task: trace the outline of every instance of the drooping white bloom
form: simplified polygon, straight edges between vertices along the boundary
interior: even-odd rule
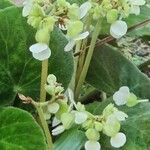
[[[126,34],[128,26],[127,28],[127,25],[125,21],[118,20],[112,24],[110,28],[110,33],[113,37],[117,39],[120,38]]]
[[[47,107],[49,112],[54,114],[58,111],[60,107],[58,103],[54,102],[55,103],[50,104],[49,103]]]
[[[92,6],[90,2],[87,2],[83,3],[80,7],[80,19],[82,19],[88,12],[91,8]]]
[[[32,8],[33,4],[33,0],[24,0],[23,4],[23,8],[22,15],[23,17],[27,17],[29,14]]]
[[[118,148],[122,147],[126,142],[126,135],[123,133],[120,132],[118,133],[113,137],[111,137],[110,142],[113,147]]]
[[[101,148],[101,146],[99,142],[95,141],[87,141],[85,144],[85,150],[100,150]]]
[[[73,38],[70,38],[68,44],[65,46],[64,51],[68,52],[68,51],[72,50],[76,43],[76,41],[78,41],[86,38],[89,34],[89,32],[87,31],[85,32],[80,34]]]
[[[58,135],[62,133],[62,131],[63,133],[65,129],[63,125],[59,125],[61,126],[58,126],[54,129],[52,131],[52,135]]]
[[[41,61],[45,60],[49,58],[51,54],[51,51],[47,44],[41,43],[37,43],[35,44],[31,46],[30,46],[29,50],[31,51],[34,58],[40,60]]]
[[[121,106],[119,105],[123,105],[127,103],[127,99],[130,93],[129,90],[130,89],[126,86],[124,86],[120,88],[119,91],[115,92],[113,96],[113,100],[115,101],[116,105]]]
[[[87,120],[88,116],[86,113],[87,112],[77,112],[79,111],[75,112],[75,123],[77,124],[81,124],[85,122]]]
[[[131,5],[130,13],[132,14],[139,15],[140,13],[140,6],[144,5],[146,2],[145,0],[129,0],[129,1]]]

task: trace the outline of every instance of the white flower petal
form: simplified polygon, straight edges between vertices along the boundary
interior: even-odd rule
[[[116,117],[118,121],[124,121],[127,117],[128,119],[128,115],[125,113],[121,111],[116,111],[112,114],[116,116],[114,117]]]
[[[96,141],[87,141],[85,144],[85,150],[100,150],[101,148],[100,143]]]
[[[23,17],[27,17],[29,14],[32,8],[33,4],[32,0],[25,0],[23,4],[24,5],[23,9],[22,14]]]
[[[58,111],[60,107],[59,104],[54,102],[55,103],[50,104],[47,106],[48,110],[50,113],[54,113],[54,114]]]
[[[76,112],[75,115],[75,123],[77,124],[81,124],[87,120],[88,116],[85,112]]]
[[[32,44],[34,45],[30,46],[29,50],[34,53],[38,53],[43,51],[47,49],[48,47],[48,45],[43,43],[35,43],[37,44]]]
[[[49,48],[41,52],[37,53],[32,53],[33,57],[38,60],[42,61],[48,59],[51,55],[51,50]]]
[[[91,6],[92,6],[90,2],[87,2],[83,3],[80,7],[80,19],[82,19],[87,13],[91,8]]]
[[[54,127],[58,125],[58,124],[62,122],[59,120],[55,117],[54,116],[52,123],[52,127]]]
[[[62,133],[63,131],[64,133],[65,127],[64,129],[63,125],[61,125],[52,130],[52,135],[57,135]]]
[[[114,101],[116,105],[120,106],[126,104],[127,100],[127,95],[122,93],[123,92],[118,91],[114,93],[113,98]]]
[[[139,15],[140,13],[140,7],[136,5],[132,5],[131,8],[130,13],[132,14]]]
[[[89,32],[87,31],[85,32],[80,34],[76,37],[73,39],[76,41],[84,39],[89,35]]]
[[[125,94],[127,95],[130,94],[130,91],[128,87],[127,86],[124,86],[120,87],[119,91],[120,91]]]
[[[127,30],[127,25],[125,21],[123,21],[119,20],[115,22],[111,25],[110,29],[110,33],[113,37],[117,39],[120,38],[126,34]]]
[[[75,44],[75,42],[72,38],[72,40],[69,40],[68,44],[65,46],[64,51],[66,51],[67,52],[72,50]]]
[[[117,133],[113,138],[112,136],[110,142],[113,147],[118,148],[122,147],[126,142],[126,137],[124,133],[118,132],[120,133]]]

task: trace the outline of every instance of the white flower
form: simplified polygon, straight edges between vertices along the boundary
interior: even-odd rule
[[[23,8],[22,15],[23,17],[27,17],[29,14],[32,8],[33,4],[33,0],[24,0],[23,4]]]
[[[100,143],[96,141],[87,141],[85,144],[85,150],[100,150],[101,148]]]
[[[62,133],[62,131],[63,133],[65,129],[63,125],[61,125],[52,130],[52,135],[57,135]]]
[[[69,42],[68,43],[65,47],[64,50],[67,52],[71,50],[72,50],[76,43],[76,41],[78,41],[86,38],[89,34],[89,32],[87,31],[85,32],[80,34],[73,38],[69,38]]]
[[[54,127],[61,123],[60,119],[59,121],[56,117],[54,117],[52,123],[52,127]]]
[[[90,2],[87,2],[83,3],[80,7],[80,19],[82,19],[88,12],[91,8],[92,6]]]
[[[59,109],[60,108],[59,104],[54,102],[55,103],[49,104],[48,104],[47,108],[49,112],[55,114]]]
[[[127,30],[127,25],[125,21],[118,20],[112,24],[110,28],[110,33],[113,37],[117,39],[120,38],[126,34]]]
[[[115,101],[116,105],[121,106],[119,105],[123,105],[127,103],[127,99],[130,93],[129,90],[130,89],[126,86],[124,86],[120,88],[119,91],[115,92],[113,96],[113,100]]]
[[[37,43],[35,44],[31,46],[30,46],[29,50],[31,51],[34,58],[40,60],[41,61],[45,60],[49,58],[51,54],[51,51],[47,44],[41,43]]]
[[[129,1],[131,5],[130,13],[132,14],[139,15],[140,13],[140,6],[144,5],[146,2],[145,0],[131,0]]]
[[[113,138],[112,136],[110,142],[113,147],[118,148],[122,147],[126,142],[126,137],[124,133],[118,132],[120,133],[117,133]]]
[[[86,113],[87,112],[77,112],[79,111],[75,112],[75,123],[77,124],[81,124],[85,122],[87,120],[88,116]]]
[[[124,121],[127,117],[128,119],[128,115],[125,113],[121,111],[115,111],[113,114],[116,118],[118,121]]]

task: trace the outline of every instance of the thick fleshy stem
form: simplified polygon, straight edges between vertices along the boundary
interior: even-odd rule
[[[41,82],[40,95],[40,102],[45,102],[46,98],[46,94],[45,85],[47,80],[48,72],[48,59],[47,59],[43,61],[42,62],[41,78]]]
[[[101,29],[101,24],[102,20],[100,19],[99,19],[95,27],[92,37],[91,43],[87,54],[83,68],[83,69],[79,78],[79,80],[76,88],[75,95],[76,100],[79,96],[81,88],[86,77],[87,73],[90,63],[93,53],[94,49],[99,33]]]

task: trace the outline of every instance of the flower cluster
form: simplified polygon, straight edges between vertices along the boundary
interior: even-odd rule
[[[145,0],[106,0],[98,1],[92,0],[92,9],[91,11],[93,15],[93,19],[97,20],[98,19],[101,17],[102,18],[106,18],[107,22],[107,23],[111,24],[110,29],[110,33],[113,37],[117,39],[122,37],[122,36],[126,34],[127,30],[127,25],[125,21],[123,21],[123,19],[128,17],[131,14],[139,15],[140,13],[140,6],[144,5],[145,4]]]
[[[85,149],[88,150],[94,149],[95,150],[100,150],[101,146],[99,142],[100,138],[100,134],[104,134],[109,137],[110,137],[110,142],[113,147],[118,148],[123,146],[126,142],[126,136],[125,134],[121,132],[121,122],[126,120],[127,117],[128,119],[128,115],[122,111],[118,110],[112,103],[106,106],[100,115],[94,115],[87,111],[84,105],[79,102],[77,104],[74,100],[74,95],[72,91],[73,90],[68,89],[64,94],[63,92],[64,90],[60,83],[58,83],[56,77],[52,74],[50,74],[47,79],[47,83],[45,86],[46,91],[50,94],[51,98],[51,100],[47,101],[43,108],[45,119],[49,120],[51,117],[53,130],[52,131],[52,135],[57,135],[67,130],[76,125],[80,126],[81,129],[85,131],[85,134],[88,140],[86,141],[85,145]],[[118,91],[114,93],[113,98],[114,102],[119,106],[125,104],[130,107],[135,105],[142,101],[143,102],[149,100],[137,100],[137,97],[132,93],[130,93],[129,88],[125,86],[123,86]]]
[[[68,40],[68,43],[63,50],[68,51],[72,50],[76,43],[76,42],[86,38],[92,30],[91,28],[87,28],[87,21],[92,19],[97,20],[99,19],[106,20],[108,24],[111,24],[110,29],[110,34],[115,38],[120,38],[127,33],[127,24],[123,19],[128,17],[131,14],[140,15],[140,6],[145,5],[145,0],[103,0],[99,1],[95,0],[90,0],[84,3],[80,6],[75,3],[71,4],[65,0],[58,0],[51,2],[48,0],[13,0],[11,1],[19,7],[22,6],[23,8],[22,15],[27,18],[27,23],[37,30],[35,37],[37,43],[36,43],[29,48],[32,53],[34,58],[42,61],[50,57],[51,53],[49,46],[50,37],[50,33],[54,30],[54,26],[56,26],[63,30],[65,35]],[[92,26],[94,21],[90,21],[90,25]],[[93,16],[92,18],[88,18],[88,13],[90,17]]]

